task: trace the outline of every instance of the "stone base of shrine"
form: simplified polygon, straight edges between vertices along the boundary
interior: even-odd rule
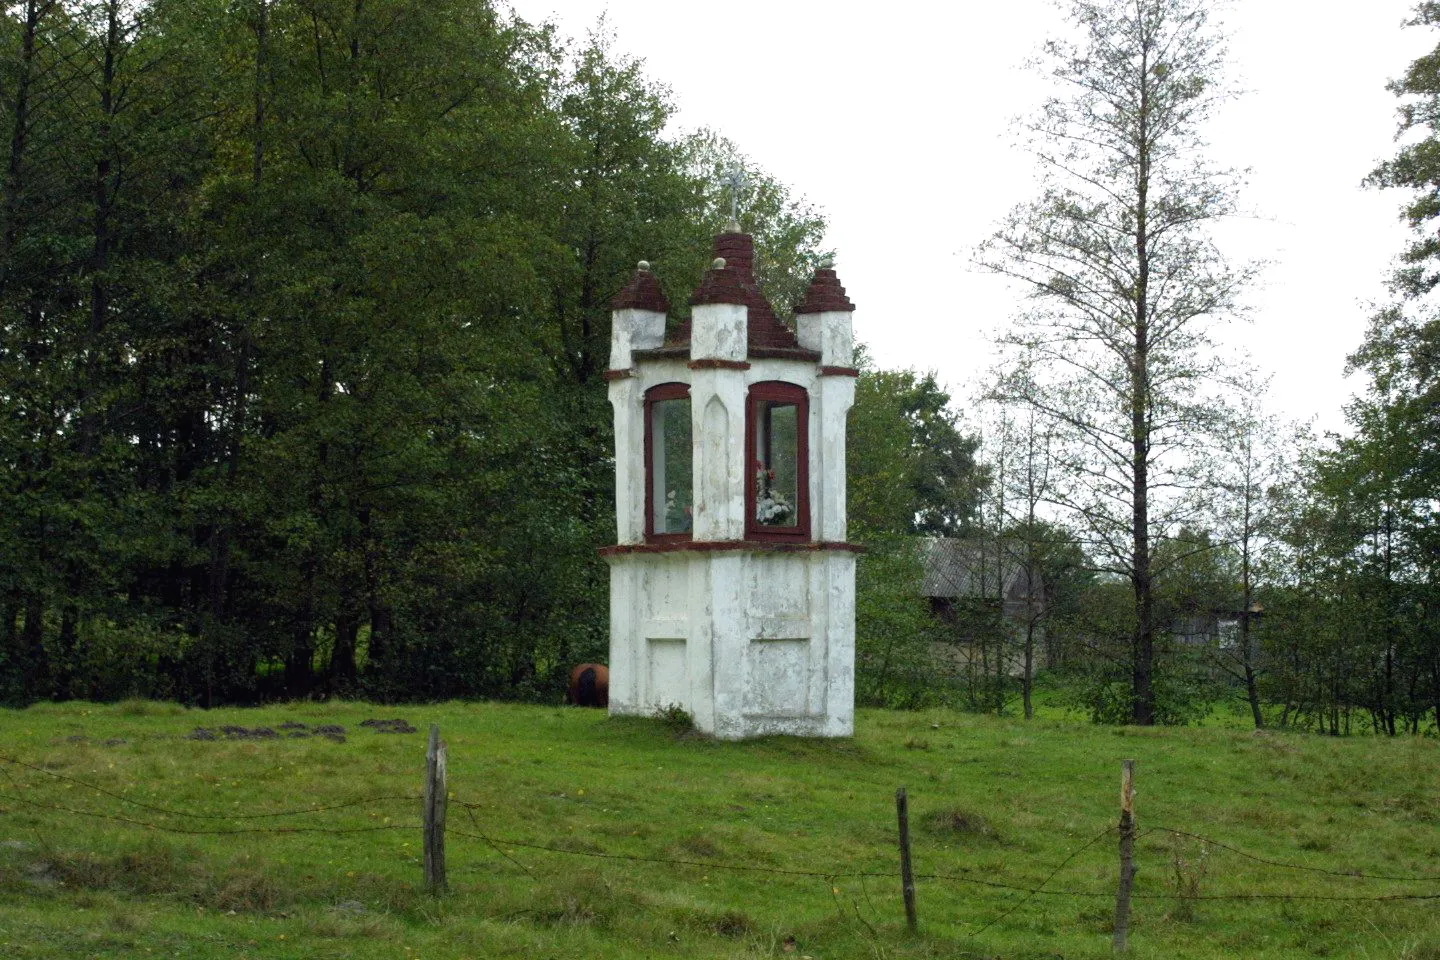
[[[610,714],[648,717],[673,706],[686,710],[700,731],[726,740],[779,734],[826,737],[852,736],[854,715],[854,663],[855,547],[848,544],[775,544],[722,542],[713,544],[692,543],[656,549],[644,546],[610,548],[605,552],[611,566]]]

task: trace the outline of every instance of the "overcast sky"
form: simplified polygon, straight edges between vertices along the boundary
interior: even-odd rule
[[[969,395],[993,360],[988,340],[1021,305],[1020,291],[969,267],[971,252],[1011,207],[1036,195],[1030,164],[1012,132],[1015,118],[1032,113],[1047,88],[1024,64],[1063,23],[1050,0],[915,2],[851,5],[803,0],[732,0],[715,4],[652,0],[512,0],[517,14],[531,21],[551,20],[568,36],[581,37],[605,14],[622,52],[644,59],[650,76],[672,87],[682,131],[708,125],[733,140],[758,164],[825,211],[841,277],[857,307],[856,332],[882,366],[935,370],[960,401]],[[1255,215],[1226,225],[1219,238],[1230,257],[1272,262],[1248,299],[1253,318],[1223,332],[1274,377],[1270,407],[1279,414],[1338,429],[1344,400],[1358,385],[1343,378],[1344,357],[1360,343],[1371,303],[1385,298],[1384,277],[1407,235],[1396,215],[1402,196],[1360,188],[1361,179],[1394,149],[1396,101],[1384,84],[1440,38],[1418,28],[1401,29],[1413,0],[1370,0],[1360,3],[1241,0],[1221,13],[1230,39],[1231,77],[1246,93],[1222,111],[1209,134],[1216,163],[1251,169],[1240,203]]]

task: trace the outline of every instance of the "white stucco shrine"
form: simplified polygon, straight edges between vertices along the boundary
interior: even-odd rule
[[[846,416],[854,398],[852,305],[832,268],[818,269],[796,312],[794,331],[779,320],[755,283],[753,239],[734,226],[715,240],[715,260],[692,297],[692,317],[667,335],[668,304],[656,277],[644,262],[614,301],[609,389],[615,419],[617,544],[602,551],[610,562],[610,713],[643,716],[674,704],[689,712],[699,730],[727,740],[770,734],[849,736],[854,730],[855,548],[846,535]]]

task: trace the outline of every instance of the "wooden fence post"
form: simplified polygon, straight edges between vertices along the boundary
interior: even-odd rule
[[[902,786],[897,790],[896,800],[901,858],[901,870],[902,888],[908,929],[913,933],[918,928],[914,879],[912,869],[911,851],[908,816],[908,798],[906,789]]]
[[[1119,825],[1120,870],[1114,927],[1113,951],[1121,954],[1128,950],[1128,938],[1131,896],[1136,867],[1134,861],[1134,846],[1137,832],[1134,811],[1134,790],[1135,760],[1122,760],[1121,797],[1121,811]]]
[[[434,895],[443,894],[447,889],[445,854],[445,831],[447,800],[447,768],[446,745],[440,738],[439,724],[431,724],[427,753],[427,770],[424,799],[424,833],[423,844],[426,887]]]

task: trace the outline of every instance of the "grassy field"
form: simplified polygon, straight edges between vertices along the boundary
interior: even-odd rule
[[[1440,958],[1440,900],[1196,900],[1233,893],[1352,897],[1440,893],[1440,742],[1254,733],[1241,728],[1111,729],[1046,718],[1028,722],[948,713],[861,712],[854,741],[824,742],[780,738],[730,745],[683,734],[656,721],[608,720],[601,711],[461,703],[396,708],[345,702],[203,712],[135,702],[109,706],[67,703],[0,713],[0,754],[44,769],[0,764],[0,957],[533,958],[1108,957],[1116,870],[1115,836],[1085,846],[1116,820],[1119,759],[1137,758],[1140,829],[1165,826],[1207,836],[1256,855],[1335,871],[1438,878],[1400,882],[1279,869],[1164,831],[1142,835],[1132,942],[1135,957],[1341,957]],[[279,818],[237,818],[381,795],[417,797],[424,765],[424,730],[438,721],[449,745],[451,790],[467,807],[450,807],[452,895],[435,901],[422,890],[417,799],[404,799]],[[919,881],[920,934],[906,934],[896,867],[894,788],[909,788],[917,872],[1033,888],[1079,848],[1046,889],[1096,896],[1033,896],[957,879]],[[172,833],[288,827],[379,828],[347,833]],[[363,721],[400,717],[419,730],[384,734]],[[495,847],[455,830],[556,848]],[[838,875],[834,878],[721,868],[721,863]],[[275,739],[226,735],[225,726],[273,728]],[[595,853],[690,861],[690,865],[601,858]],[[102,813],[166,829],[45,808]],[[101,786],[123,800],[53,774]]]

